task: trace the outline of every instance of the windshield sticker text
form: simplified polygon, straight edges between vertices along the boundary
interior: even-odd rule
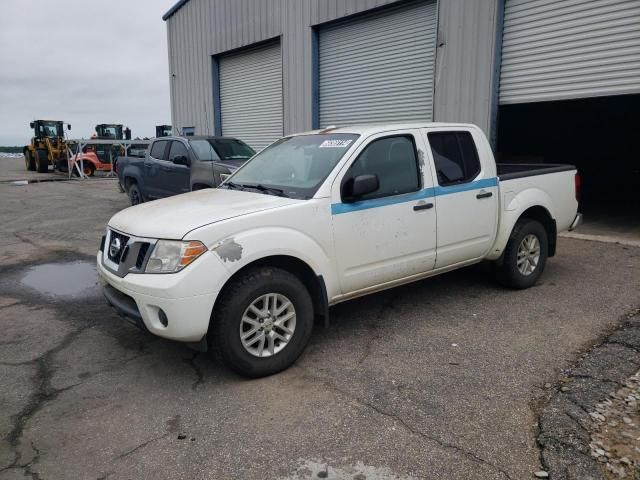
[[[330,140],[326,140],[318,147],[321,148],[344,148],[348,146],[352,141],[352,139],[334,139]]]

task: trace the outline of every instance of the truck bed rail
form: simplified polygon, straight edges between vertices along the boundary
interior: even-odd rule
[[[520,164],[498,163],[497,166],[497,170],[498,176],[501,181],[527,177],[567,171],[576,170],[575,165],[565,164],[543,164],[539,163],[533,164]]]

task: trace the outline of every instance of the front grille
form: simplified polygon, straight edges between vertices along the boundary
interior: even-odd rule
[[[135,265],[138,270],[139,270],[143,267],[146,256],[150,246],[150,244],[145,242],[146,243],[141,243],[140,246],[137,257]]]
[[[122,255],[128,242],[130,237],[119,233],[112,230],[109,241],[109,245],[104,245],[107,250],[108,259],[117,264],[120,263]]]

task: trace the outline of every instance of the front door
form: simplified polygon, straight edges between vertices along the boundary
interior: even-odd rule
[[[344,169],[344,173],[334,183],[332,195],[332,212],[335,255],[343,294],[347,294],[426,272],[434,268],[436,249],[436,213],[433,200],[433,186],[430,170],[423,171],[424,145],[418,131],[409,130],[378,135],[357,152],[354,161]],[[357,175],[377,175],[379,182],[378,190],[354,200],[343,198],[342,186]]]

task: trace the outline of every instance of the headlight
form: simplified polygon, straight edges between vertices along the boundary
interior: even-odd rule
[[[174,273],[180,271],[208,250],[200,241],[183,241],[159,240],[156,244],[154,249],[148,261],[145,269],[145,273]]]

